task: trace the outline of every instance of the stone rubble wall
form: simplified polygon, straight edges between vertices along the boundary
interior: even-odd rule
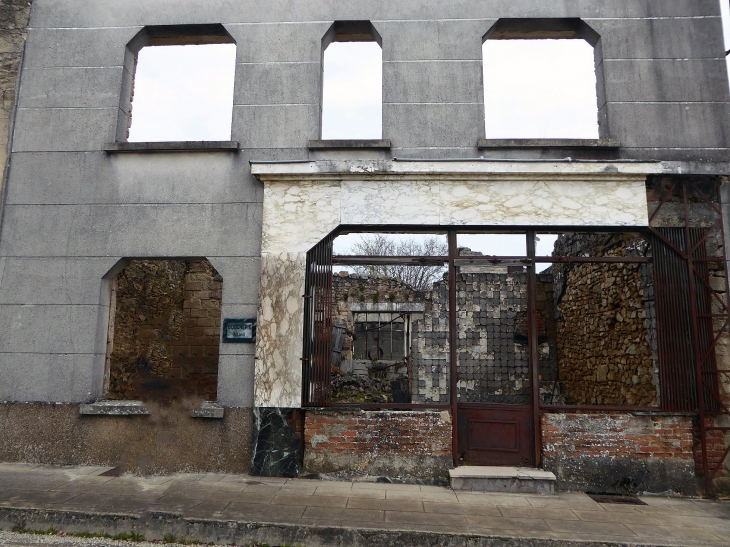
[[[656,343],[652,278],[646,267],[638,264],[592,264],[553,265],[556,275],[556,301],[558,366],[562,391],[566,404],[583,405],[639,406],[654,406],[658,405]],[[586,235],[572,234],[560,236],[556,244],[555,256],[629,256],[627,249],[641,240],[631,240],[620,235]]]
[[[116,277],[116,310],[114,320],[113,347],[110,358],[109,398],[151,400],[166,402],[187,397],[196,397],[202,400],[216,400],[218,373],[218,360],[221,322],[222,279],[207,260],[135,260]]]
[[[457,329],[458,343],[459,401],[466,402],[528,404],[530,395],[527,347],[527,278],[521,268],[505,272],[479,272],[470,267],[466,273],[457,273]],[[417,400],[421,403],[449,403],[448,282],[446,278],[426,294],[426,315],[414,335],[414,363],[418,385]],[[537,304],[539,316],[539,354],[541,379],[545,386],[543,397],[550,397],[557,376],[552,294],[552,275],[539,274],[537,288]]]

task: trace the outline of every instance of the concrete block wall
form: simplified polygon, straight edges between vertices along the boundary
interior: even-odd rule
[[[580,17],[599,34],[607,103],[600,105],[605,132],[623,143],[617,157],[686,160],[699,170],[724,168],[730,159],[727,142],[730,115],[719,7],[716,0],[559,1],[501,0],[468,4],[419,1],[409,2],[326,3],[306,0],[293,7],[278,0],[264,4],[253,1],[202,3],[189,0],[154,5],[144,1],[34,0],[22,71],[0,240],[0,400],[82,402],[100,396],[110,289],[103,279],[124,257],[207,257],[225,280],[221,317],[255,317],[258,296],[263,188],[250,174],[249,160],[291,160],[342,157],[342,152],[308,151],[307,140],[320,137],[321,39],[335,20],[371,20],[383,39],[383,136],[393,141],[391,152],[348,152],[345,157],[477,157],[485,154],[475,147],[483,132],[481,73],[481,38],[499,18]],[[146,25],[196,24],[221,22],[238,43],[232,138],[242,143],[240,153],[108,154],[102,150],[117,134],[126,44]],[[253,405],[253,345],[220,345],[219,401],[230,406]],[[564,151],[512,150],[492,153],[493,157],[565,157]]]

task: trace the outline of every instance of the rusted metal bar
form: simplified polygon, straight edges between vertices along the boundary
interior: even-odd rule
[[[659,407],[618,406],[580,405],[544,405],[540,404],[540,410],[544,412],[557,411],[561,412],[566,411],[595,412],[639,412],[666,413],[666,411]],[[679,412],[676,414],[692,414]]]
[[[534,261],[527,269],[527,302],[528,312],[527,317],[530,391],[531,395],[530,403],[533,419],[534,466],[539,466],[541,461],[541,431],[540,408],[540,383],[539,370],[537,300],[536,287],[537,281]],[[527,252],[529,258],[534,259],[535,255],[535,231],[527,231]]]
[[[692,258],[692,253],[688,252],[691,247],[689,220],[689,204],[686,184],[682,184],[684,213],[685,247],[684,252],[687,262],[689,285],[690,307],[694,348],[697,391],[697,401],[700,425],[702,459],[705,483],[705,490],[708,494],[711,489],[711,482],[708,461],[706,431],[704,395],[702,388],[703,383],[699,343],[699,328],[697,315],[697,301],[694,266]]]
[[[704,235],[697,243],[693,243],[692,247],[688,251],[687,255],[694,255],[697,250],[707,241],[707,239],[714,229],[715,230],[720,224],[720,219],[708,229],[704,230]],[[689,220],[687,218],[686,223],[688,224]]]
[[[673,193],[676,187],[677,183],[675,180],[669,190],[664,193],[661,198],[659,204],[655,210],[652,214],[649,219],[649,224],[651,224],[656,216],[659,212],[659,211],[663,206],[670,198]]]
[[[420,256],[388,256],[384,257],[380,256],[348,256],[340,255],[332,258],[333,265],[344,266],[373,265],[383,266],[390,265],[401,265],[424,266],[443,265],[448,262],[448,257]]]
[[[634,257],[536,257],[534,260],[535,263],[613,263],[648,263],[652,262],[652,258]]]
[[[721,457],[719,458],[717,467],[714,468],[711,473],[709,478],[710,484],[722,467],[722,463],[727,457],[730,452],[730,444],[725,449]]]
[[[448,272],[449,307],[448,311],[449,323],[449,364],[450,398],[452,418],[452,454],[454,466],[458,466],[458,394],[457,387],[458,383],[457,338],[457,329],[456,266],[455,262],[458,255],[457,234],[456,230],[449,230],[448,235],[449,265]]]
[[[358,409],[384,409],[427,410],[446,410],[451,409],[451,404],[424,404],[402,403],[330,403],[326,408],[336,408],[343,409],[347,408]]]

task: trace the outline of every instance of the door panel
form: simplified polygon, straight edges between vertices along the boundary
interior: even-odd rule
[[[535,466],[532,419],[532,409],[528,406],[461,404],[458,407],[458,436],[459,456],[463,463],[475,465]]]

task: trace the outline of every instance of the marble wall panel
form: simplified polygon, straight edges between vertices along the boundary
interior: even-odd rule
[[[304,306],[304,284],[306,260],[306,253],[263,253],[261,263],[261,284],[257,324],[255,374],[255,407],[276,407],[297,408],[301,406],[301,367]]]
[[[262,244],[262,253],[306,252],[340,224],[340,180],[326,181],[269,181],[265,182]]]
[[[439,184],[433,181],[400,179],[373,179],[371,180],[350,180],[341,182],[341,218],[343,224],[422,224],[439,225]]]
[[[440,225],[495,225],[514,226],[518,225],[637,226],[646,226],[648,219],[645,191],[645,176],[634,179],[604,179],[599,181],[543,179],[527,180],[443,181],[440,185]]]

